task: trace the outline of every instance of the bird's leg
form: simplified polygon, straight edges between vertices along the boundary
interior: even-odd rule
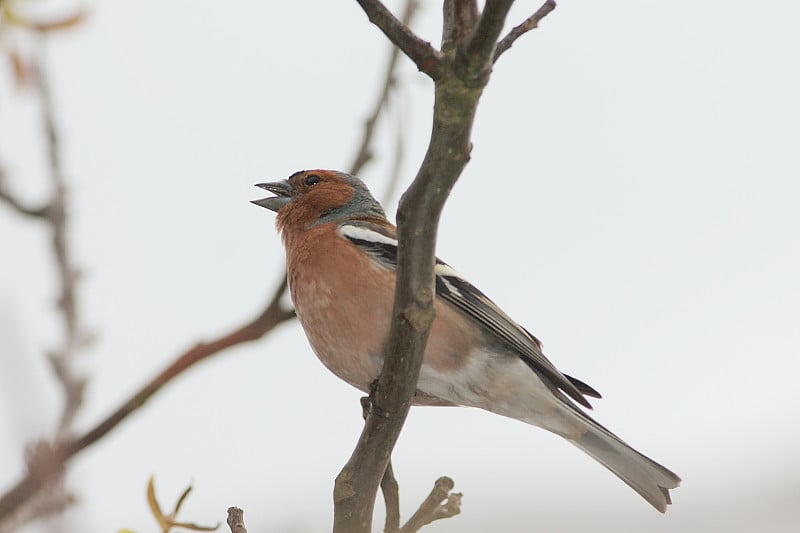
[[[378,378],[377,378],[371,382],[369,386],[369,395],[361,398],[362,414],[365,420],[366,420],[368,414],[371,414],[382,417],[383,416],[383,412],[376,402],[376,394],[378,386]]]

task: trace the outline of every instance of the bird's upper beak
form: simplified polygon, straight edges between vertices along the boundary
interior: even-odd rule
[[[254,185],[260,188],[267,190],[275,194],[277,196],[256,200],[252,200],[251,203],[276,212],[281,208],[290,202],[294,193],[294,189],[290,183],[286,180],[268,183],[261,183]]]

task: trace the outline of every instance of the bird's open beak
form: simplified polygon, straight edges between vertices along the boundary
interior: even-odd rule
[[[255,184],[255,186],[270,191],[277,196],[256,200],[252,200],[251,203],[276,212],[291,201],[294,190],[291,184],[285,180],[276,182]]]

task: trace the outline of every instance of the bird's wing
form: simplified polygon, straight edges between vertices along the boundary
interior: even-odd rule
[[[507,315],[483,293],[463,278],[451,267],[437,258],[435,269],[435,285],[436,295],[494,334],[499,339],[512,348],[530,368],[554,387],[562,390],[570,397],[587,408],[592,408],[583,395],[601,397],[594,389],[579,380],[563,374],[543,355],[541,342]],[[338,230],[339,234],[361,249],[383,268],[394,270],[397,265],[397,241],[393,229],[367,221],[351,221],[339,225]]]

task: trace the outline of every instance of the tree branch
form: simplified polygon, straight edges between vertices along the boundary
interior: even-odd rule
[[[495,63],[501,55],[510,48],[517,39],[524,34],[538,27],[539,22],[557,7],[555,0],[547,0],[536,12],[519,25],[515,27],[498,43],[494,56]]]
[[[38,219],[46,219],[48,206],[33,207],[26,205],[11,192],[6,186],[5,179],[6,175],[4,170],[0,168],[0,200],[11,208],[16,212],[21,215]]]
[[[228,510],[227,523],[230,529],[231,533],[248,533],[244,523],[243,514],[243,510],[237,507],[229,507]]]
[[[438,52],[427,42],[421,39],[399,20],[378,0],[357,0],[371,22],[376,26],[399,48],[414,62],[419,70],[435,80],[440,77],[440,57]]]
[[[450,493],[454,486],[453,480],[448,477],[441,477],[435,482],[434,486],[429,495],[423,502],[418,509],[401,529],[399,533],[414,533],[418,531],[426,525],[434,521],[451,517],[460,513],[460,504],[462,495],[459,493]]]
[[[391,461],[389,461],[381,481],[380,485],[384,498],[384,503],[386,511],[384,533],[397,533],[400,529],[399,487],[393,472]]]
[[[383,494],[386,512],[384,533],[399,533],[400,529],[399,490],[399,486],[394,476],[392,465],[390,460],[387,465],[380,483],[381,490]],[[362,410],[362,417],[366,421],[368,415],[371,407],[371,397],[365,396],[360,399]]]
[[[268,306],[258,317],[234,331],[212,342],[198,344],[181,355],[171,364],[107,417],[81,436],[59,442],[52,449],[49,456],[40,462],[49,464],[48,468],[29,468],[28,474],[0,498],[0,520],[6,518],[45,484],[50,479],[62,471],[65,464],[69,459],[99,440],[140,407],[165,385],[196,363],[232,346],[259,339],[280,324],[294,317],[294,312],[283,308],[280,301],[286,289],[285,280],[276,290]]]
[[[401,200],[397,214],[399,247],[398,254],[397,281],[390,334],[384,352],[384,363],[374,396],[375,409],[371,410],[353,453],[337,477],[334,490],[334,532],[369,532],[371,525],[375,496],[414,396],[421,366],[423,352],[434,316],[434,251],[439,219],[445,200],[469,159],[471,148],[470,138],[479,99],[491,71],[496,43],[512,0],[488,0],[473,33],[453,52],[441,56],[439,76],[435,77],[435,96],[432,133],[427,152],[415,179]],[[454,31],[445,28],[444,35],[454,35]]]
[[[473,33],[465,39],[456,51],[455,66],[456,73],[468,87],[484,87],[488,81],[493,62],[488,59],[493,58],[498,38],[512,4],[514,0],[487,0],[482,13]]]
[[[64,338],[62,346],[49,353],[49,359],[54,372],[63,390],[65,399],[56,434],[56,440],[67,434],[82,402],[86,379],[76,374],[74,361],[77,354],[89,341],[89,335],[84,332],[79,322],[76,292],[76,285],[79,275],[72,261],[68,240],[67,187],[60,155],[60,137],[57,129],[50,85],[45,66],[45,34],[39,34],[37,40],[36,52],[32,56],[32,73],[41,111],[46,142],[47,157],[49,164],[49,177],[52,189],[51,198],[45,211],[51,230],[52,248],[57,269],[60,291],[57,302],[64,328]]]
[[[443,6],[443,28],[442,49],[443,53],[447,53],[453,50],[466,36],[472,32],[478,19],[479,13],[476,0],[445,0]]]

